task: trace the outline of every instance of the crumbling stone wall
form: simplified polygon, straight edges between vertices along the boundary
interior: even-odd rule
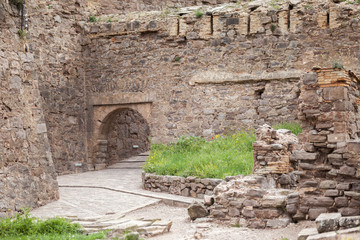
[[[359,180],[359,149],[360,143],[358,136],[360,130],[359,125],[359,91],[360,81],[352,72],[341,69],[316,69],[313,73],[304,74],[302,91],[299,99],[300,103],[299,117],[302,121],[303,132],[300,138],[302,145],[301,150],[293,152],[292,158],[298,162],[298,170],[301,171],[298,190],[301,195],[301,200],[297,211],[293,218],[298,219],[315,219],[320,213],[331,212],[340,212],[343,216],[356,215],[360,214],[359,203],[360,187]]]
[[[6,1],[1,1],[0,6],[0,125],[0,217],[8,216],[14,211],[18,211],[26,207],[35,208],[58,199],[58,188],[55,171],[50,148],[39,89],[39,75],[37,71],[33,53],[24,51],[25,39],[21,39],[17,33],[19,27],[20,19],[17,8],[9,5]]]
[[[145,119],[137,112],[129,109],[125,109],[117,114],[111,124],[112,128],[109,133],[108,138],[107,153],[110,155],[107,159],[107,164],[112,164],[118,162],[122,159],[137,155],[144,152],[148,151],[150,146],[150,129]]]

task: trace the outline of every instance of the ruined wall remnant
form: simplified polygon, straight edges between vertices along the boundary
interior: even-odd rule
[[[299,100],[299,117],[302,121],[303,132],[300,138],[302,145],[302,150],[293,152],[292,158],[298,162],[299,169],[301,173],[298,190],[302,198],[295,219],[301,219],[309,218],[314,220],[320,213],[338,211],[344,216],[360,214],[358,197],[360,193],[359,182],[359,150],[360,142],[358,136],[360,129],[358,124],[360,119],[359,110],[359,80],[352,72],[341,69],[317,69],[312,73],[305,74],[303,80],[303,86]]]
[[[254,163],[253,174],[280,174],[292,172],[296,168],[296,164],[291,164],[290,159],[291,153],[294,149],[298,142],[297,138],[290,130],[282,129],[276,130],[272,129],[269,125],[264,125],[256,130],[257,141],[253,143],[254,153]]]
[[[56,179],[56,175],[47,133],[47,129],[44,117],[39,89],[39,77],[33,53],[25,51],[26,39],[20,37],[17,33],[19,17],[17,8],[8,5],[7,1],[1,1],[0,6],[0,16],[1,20],[0,27],[0,218],[27,207],[34,208],[58,199],[58,187]]]

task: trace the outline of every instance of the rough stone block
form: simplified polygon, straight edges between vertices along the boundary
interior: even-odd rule
[[[333,189],[329,190],[326,190],[324,196],[329,197],[335,197],[339,195],[339,190]]]
[[[326,180],[321,182],[320,183],[319,188],[324,189],[335,189],[337,184],[337,182],[335,181],[330,180]]]
[[[308,198],[304,198],[303,201],[304,205],[308,206],[317,207],[330,207],[332,206],[334,202],[333,198],[329,197],[306,197]]]
[[[341,217],[339,221],[339,226],[345,228],[349,228],[356,227],[360,225],[360,216],[352,216],[350,217]]]
[[[319,234],[318,233],[318,232],[316,228],[306,228],[302,230],[301,230],[299,234],[298,235],[298,236],[297,240],[305,240],[310,236]]]
[[[254,218],[255,216],[255,214],[252,206],[247,206],[243,208],[241,213],[242,213],[243,216],[249,218]]]
[[[271,228],[283,228],[287,226],[291,221],[289,218],[280,218],[278,219],[271,219],[266,222],[266,227]]]
[[[360,152],[360,142],[348,142],[347,144],[347,148],[349,152],[356,154],[359,154]]]
[[[338,174],[350,176],[354,176],[356,172],[356,169],[354,167],[350,167],[346,165],[345,165],[343,166],[342,166],[338,172]]]
[[[255,214],[256,217],[262,219],[267,219],[278,218],[282,213],[282,211],[278,209],[274,209],[271,208],[267,209],[256,209],[254,210]]]
[[[311,210],[310,208],[308,212],[309,216],[310,221],[311,220],[315,220],[320,214],[328,212],[327,211],[327,209],[325,208],[311,208]]]
[[[348,140],[349,139],[349,135],[346,133],[338,133],[334,134],[329,134],[328,137],[328,142],[331,143],[344,142]]]
[[[229,216],[232,217],[236,217],[240,216],[240,212],[237,208],[231,207],[229,209]]]
[[[346,197],[339,197],[335,198],[335,206],[338,207],[347,207],[348,205],[348,198]]]
[[[325,135],[310,134],[309,137],[309,141],[315,143],[319,143],[326,142],[327,140],[327,136]]]
[[[292,156],[297,160],[302,160],[313,161],[317,159],[318,155],[318,153],[310,153],[303,151],[294,151]]]
[[[317,82],[317,74],[313,72],[309,73],[304,74],[302,79],[304,84],[306,85],[310,85],[318,83]]]
[[[320,233],[338,230],[339,228],[339,221],[341,217],[341,214],[339,213],[322,213],[317,217],[315,221],[316,223],[318,232]]]
[[[286,204],[286,196],[264,196],[264,197],[261,204],[264,207],[268,207],[275,208],[284,207]]]
[[[329,87],[323,89],[323,96],[324,100],[328,100],[332,101],[337,100],[348,100],[348,89],[344,87]]]
[[[352,208],[346,207],[348,208],[343,208],[339,209],[340,212],[342,216],[354,216],[359,215],[360,211],[360,210],[356,208]]]

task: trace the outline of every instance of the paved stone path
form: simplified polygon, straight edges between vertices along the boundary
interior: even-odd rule
[[[111,166],[107,169],[99,171],[94,171],[77,174],[59,176],[58,180],[60,191],[60,199],[57,201],[32,211],[32,215],[37,217],[44,218],[59,216],[64,217],[82,220],[87,219],[97,219],[109,215],[113,215],[120,216],[132,211],[148,206],[162,202],[172,205],[187,206],[194,199],[163,193],[156,193],[143,190],[141,186],[141,166],[147,158],[147,153],[139,156],[133,157]]]

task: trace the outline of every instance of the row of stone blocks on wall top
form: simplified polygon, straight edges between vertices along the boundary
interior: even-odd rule
[[[301,32],[303,29],[302,25],[306,21],[303,15],[306,11],[303,6],[297,8],[280,10],[256,11],[249,13],[236,10],[236,9],[231,12],[221,13],[210,13],[198,18],[193,14],[187,14],[179,16],[172,16],[162,19],[154,15],[153,19],[146,19],[128,20],[128,22],[108,23],[99,24],[97,23],[85,24],[84,27],[85,34],[89,34],[93,37],[125,35],[148,32],[160,32],[171,37],[186,37],[186,39],[204,39],[224,37],[233,37],[237,35],[245,35],[262,33],[278,35]],[[324,29],[328,28],[332,29],[340,27],[342,24],[349,25],[348,21],[341,22],[338,18],[342,10],[334,5],[330,5],[329,10],[317,12],[315,23],[319,29]]]

